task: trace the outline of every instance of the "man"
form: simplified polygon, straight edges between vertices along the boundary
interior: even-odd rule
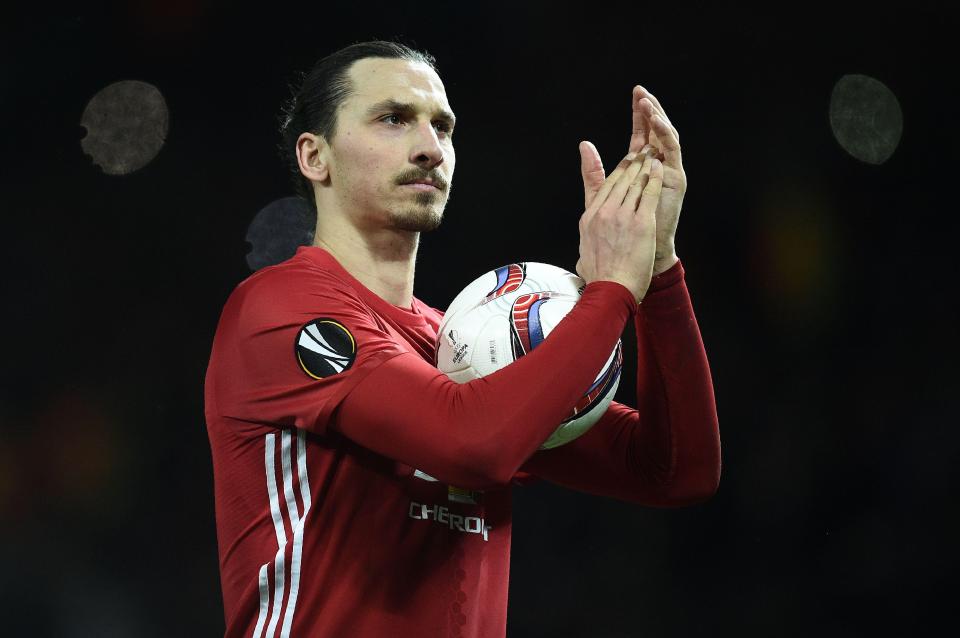
[[[511,485],[542,478],[576,489],[648,505],[670,507],[703,501],[715,491],[719,477],[719,434],[709,369],[673,240],[685,183],[676,135],[655,98],[638,87],[634,91],[634,131],[628,156],[607,177],[592,144],[580,143],[585,199],[577,271],[588,282],[578,303],[538,348],[497,373],[458,386],[431,365],[440,312],[412,296],[418,233],[438,227],[453,182],[455,118],[431,57],[390,42],[354,44],[320,61],[306,77],[283,117],[284,152],[290,157],[299,188],[318,209],[314,245],[301,247],[292,259],[254,273],[230,294],[217,328],[205,385],[206,416],[214,466],[216,514],[227,636],[456,636],[488,638],[505,636],[511,517]],[[615,402],[589,432],[562,447],[537,452],[591,383],[632,315],[638,338],[638,411]]]

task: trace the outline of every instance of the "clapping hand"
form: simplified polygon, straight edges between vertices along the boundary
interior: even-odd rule
[[[670,268],[677,260],[675,248],[675,236],[683,199],[687,186],[687,180],[683,168],[678,132],[670,122],[656,97],[639,85],[633,88],[632,101],[632,132],[627,153],[651,153],[663,163],[663,178],[662,189],[655,215],[656,221],[656,252],[653,275],[657,275]],[[630,160],[625,158],[608,177],[605,173],[599,154],[592,143],[585,141],[580,144],[581,168],[584,185],[585,209],[589,208],[591,203],[607,179],[618,175],[629,166]]]

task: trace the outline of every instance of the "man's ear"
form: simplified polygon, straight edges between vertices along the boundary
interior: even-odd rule
[[[312,181],[323,182],[329,178],[329,146],[323,136],[316,135],[305,131],[298,137],[296,148],[299,167],[302,174]]]

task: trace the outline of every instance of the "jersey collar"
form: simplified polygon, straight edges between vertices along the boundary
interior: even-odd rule
[[[319,246],[301,246],[297,248],[296,257],[307,259],[321,267],[332,272],[351,286],[365,302],[377,312],[405,325],[418,326],[426,324],[426,320],[421,310],[422,302],[413,296],[411,308],[405,308],[389,303],[365,286],[344,268],[331,253]]]

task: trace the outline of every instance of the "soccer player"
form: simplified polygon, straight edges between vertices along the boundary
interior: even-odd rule
[[[412,295],[419,234],[439,226],[454,174],[454,116],[431,56],[394,43],[378,41],[351,45],[317,62],[284,110],[281,144],[302,193],[318,210],[314,245],[300,247],[293,258],[252,274],[230,294],[217,327],[205,383],[205,412],[213,459],[217,532],[227,636],[393,637],[426,636],[489,638],[505,636],[511,530],[511,486],[538,479],[647,506],[672,507],[702,502],[716,491],[720,469],[719,431],[709,367],[673,240],[686,183],[677,135],[656,98],[638,86],[633,93],[633,132],[627,157],[607,176],[592,144],[579,144],[585,193],[577,270],[587,283],[577,304],[537,349],[492,375],[459,386],[431,365],[441,313]],[[638,410],[614,402],[590,431],[564,446],[538,451],[590,385],[631,318],[638,338]]]

